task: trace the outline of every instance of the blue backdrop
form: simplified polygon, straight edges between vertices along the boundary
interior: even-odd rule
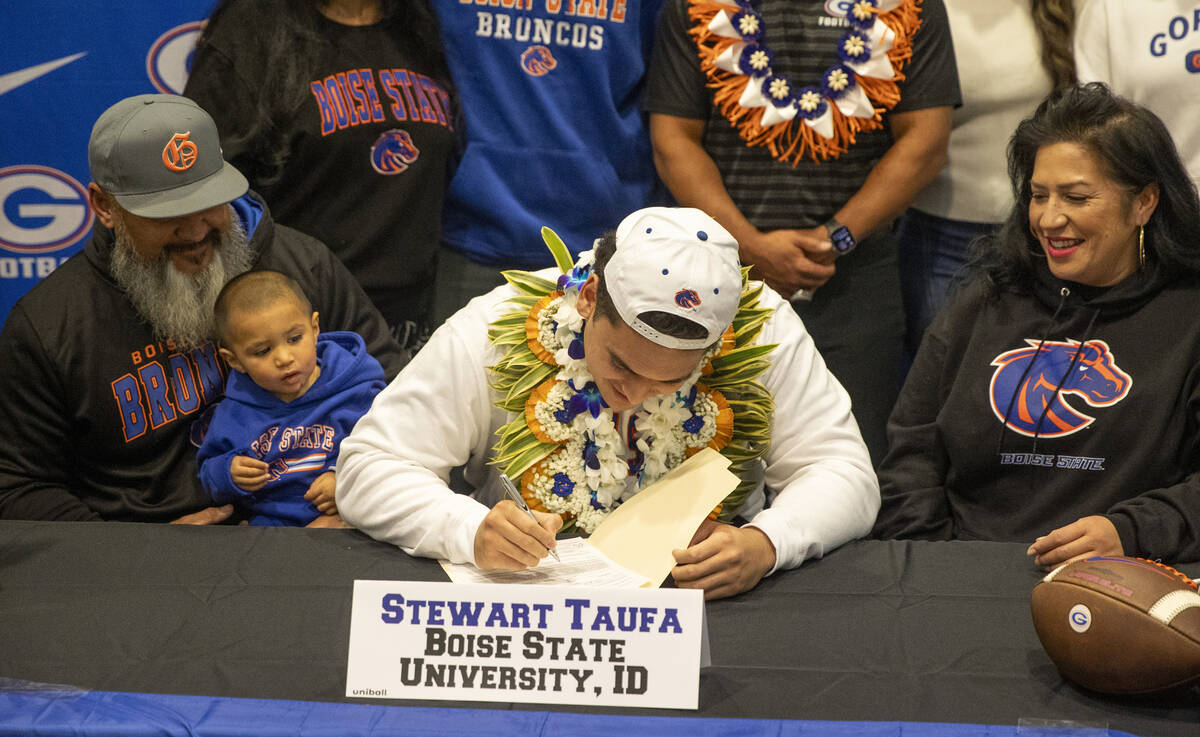
[[[86,187],[90,179],[85,151],[93,122],[109,105],[126,96],[149,92],[181,93],[200,26],[217,0],[175,0],[169,4],[151,0],[129,0],[119,3],[96,0],[40,0],[36,2],[6,2],[1,15],[7,28],[22,29],[19,34],[7,34],[0,48],[0,321],[5,320],[16,300],[69,256],[80,250],[91,229],[92,215],[86,201]]]

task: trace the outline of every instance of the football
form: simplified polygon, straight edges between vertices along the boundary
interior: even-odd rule
[[[1200,682],[1200,596],[1195,582],[1173,568],[1143,559],[1123,557],[1095,557],[1059,566],[1033,588],[1031,603],[1033,623],[1042,645],[1063,676],[1089,689],[1110,694],[1132,694],[1159,691]]]

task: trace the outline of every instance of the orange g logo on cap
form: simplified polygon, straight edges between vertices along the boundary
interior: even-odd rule
[[[190,131],[182,133],[176,133],[162,150],[162,159],[165,166],[172,171],[180,172],[185,171],[197,161],[198,151],[196,144],[189,139]]]

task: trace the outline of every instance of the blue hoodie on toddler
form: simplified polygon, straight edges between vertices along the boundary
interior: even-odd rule
[[[375,395],[386,385],[381,365],[367,352],[363,340],[356,332],[322,332],[317,339],[317,358],[322,372],[305,394],[290,402],[284,402],[254,383],[249,376],[239,371],[230,371],[224,398],[216,407],[197,457],[200,479],[215,505],[233,503],[250,513],[250,525],[304,526],[321,514],[303,496],[316,478],[334,468],[341,441],[370,407]],[[267,462],[271,480],[256,492],[245,491],[232,482],[230,463],[239,454]]]

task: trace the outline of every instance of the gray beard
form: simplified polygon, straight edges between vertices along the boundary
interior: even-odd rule
[[[214,249],[211,261],[204,271],[195,275],[184,274],[175,269],[164,251],[158,258],[148,261],[141,258],[133,248],[122,222],[118,220],[114,229],[115,245],[111,255],[110,270],[114,279],[132,302],[137,312],[151,327],[157,341],[170,341],[183,350],[195,348],[215,339],[215,326],[213,308],[218,294],[228,280],[250,269],[252,258],[246,234],[237,217],[233,215],[229,230],[219,232],[219,243]]]

